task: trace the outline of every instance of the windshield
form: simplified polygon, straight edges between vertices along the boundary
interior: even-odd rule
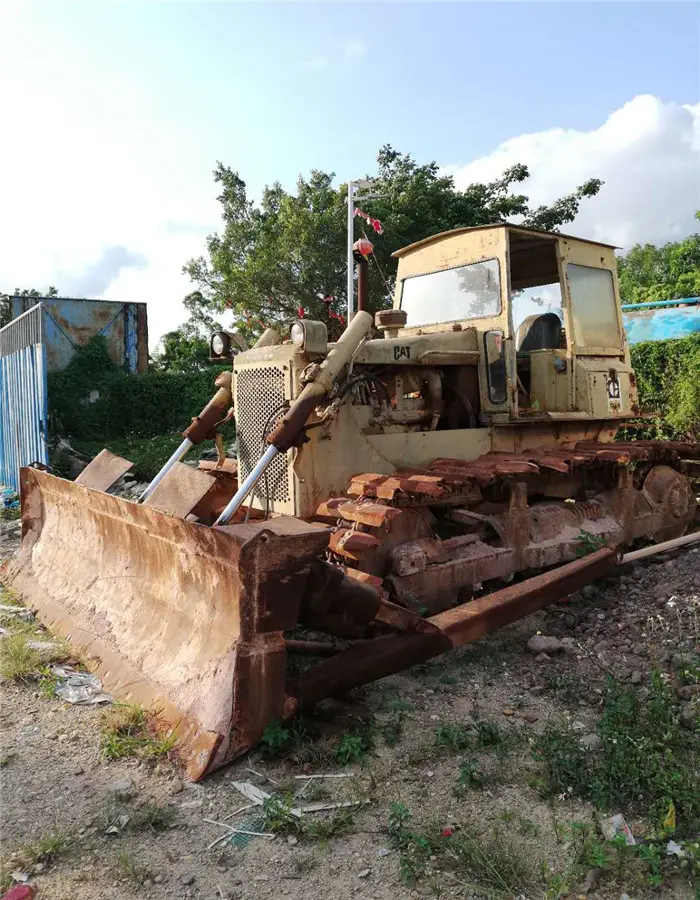
[[[501,309],[499,262],[495,259],[485,261],[432,273],[405,278],[402,284],[401,307],[407,314],[408,327],[498,315]]]

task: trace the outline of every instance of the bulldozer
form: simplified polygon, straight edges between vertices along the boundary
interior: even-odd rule
[[[136,502],[110,492],[132,464],[104,450],[73,483],[31,466],[21,471],[22,542],[3,579],[36,609],[41,619],[82,648],[107,687],[123,699],[158,709],[158,721],[177,735],[177,750],[188,778],[199,779],[254,746],[272,720],[293,717],[300,709],[469,642],[609,573],[618,565],[621,551],[639,541],[664,541],[682,536],[696,518],[697,506],[690,475],[700,456],[700,444],[656,441],[615,442],[620,425],[641,415],[625,335],[612,245],[502,223],[439,233],[399,250],[393,309],[367,312],[368,248],[357,243],[357,310],[338,340],[329,342],[325,323],[303,318],[293,324],[287,337],[270,328],[216,380],[217,393],[183,433],[183,442]],[[189,466],[181,461],[192,446],[218,436],[218,425],[234,416],[238,457]],[[230,336],[217,333],[211,343],[213,358],[229,358]],[[290,666],[292,654],[306,654],[308,666]]]

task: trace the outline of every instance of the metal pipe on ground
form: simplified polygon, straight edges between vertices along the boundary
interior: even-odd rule
[[[604,576],[618,566],[620,557],[616,551],[605,548],[560,567],[424,620],[433,631],[425,633],[389,635],[360,643],[309,670],[303,678],[299,694],[302,704],[341,694],[352,688],[386,676],[475,640],[494,630],[530,614],[540,608]]]
[[[653,545],[625,554],[622,558],[622,564],[632,562],[678,548],[700,541],[700,532],[696,532],[689,535],[682,536],[668,541]]]

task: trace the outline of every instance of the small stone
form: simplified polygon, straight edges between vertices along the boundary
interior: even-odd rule
[[[149,879],[147,879],[142,883],[142,887],[147,889],[153,886],[153,882]]]
[[[586,750],[593,751],[597,750],[601,746],[602,740],[600,736],[596,733],[592,733],[584,735],[580,739],[580,743]]]
[[[535,661],[538,662],[547,662],[551,661],[551,657],[549,656],[545,653],[540,653],[535,657]]]
[[[522,718],[528,723],[532,724],[538,721],[540,717],[535,711],[530,710],[522,713]]]
[[[689,728],[694,728],[696,713],[691,704],[686,704],[681,707],[681,711],[680,718],[683,725]]]
[[[259,882],[268,882],[270,877],[266,874],[259,874],[254,877],[254,881]]]
[[[154,877],[154,883],[159,884],[163,883],[163,876],[159,874]]]
[[[288,835],[287,840],[287,844],[293,846],[297,844],[298,844],[298,839],[296,836],[292,835]]]
[[[515,710],[511,708],[503,708],[502,712],[504,716],[511,716],[515,715]]]
[[[60,742],[64,742],[68,740],[69,737],[67,733],[62,733],[58,735],[58,741]]]
[[[181,877],[181,881],[184,885],[188,886],[193,884],[195,880],[195,875],[191,874],[185,874]]]
[[[371,871],[370,867],[362,870],[358,873],[357,877],[362,879],[366,878],[370,875]]]
[[[536,697],[542,696],[544,694],[545,690],[544,686],[537,685],[530,688],[529,692],[531,696]]]
[[[79,766],[74,769],[73,770],[73,774],[77,776],[78,776],[84,773],[84,771],[83,767]]]
[[[178,778],[174,778],[170,783],[170,793],[174,795],[183,792],[183,783]]]
[[[639,671],[633,671],[630,679],[631,683],[636,684],[640,684],[643,680],[643,674]]]
[[[560,640],[552,636],[538,634],[534,634],[527,642],[527,649],[532,653],[536,655],[543,654],[550,654],[558,652],[562,650],[562,644]]]
[[[137,789],[131,778],[123,777],[115,780],[106,786],[107,793],[114,795],[115,799],[124,801],[132,798],[136,793]]]

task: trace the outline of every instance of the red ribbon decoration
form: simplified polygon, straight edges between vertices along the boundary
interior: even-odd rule
[[[365,220],[374,230],[378,234],[383,234],[383,227],[381,221],[374,218],[359,208],[355,208],[354,213],[355,216],[359,216]]]

